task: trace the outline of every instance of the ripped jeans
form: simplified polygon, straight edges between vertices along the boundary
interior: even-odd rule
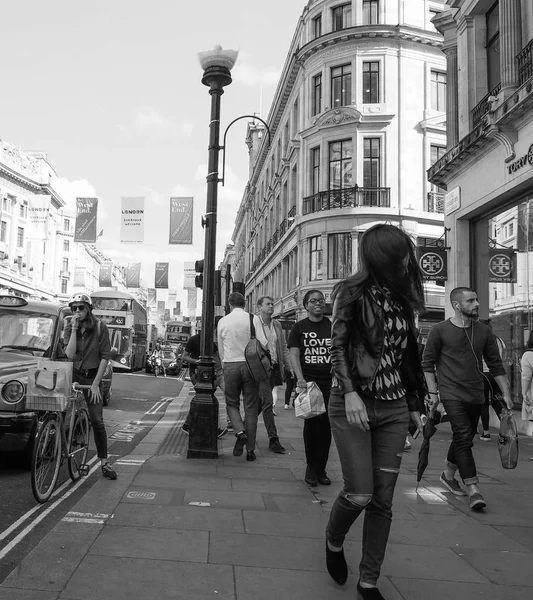
[[[384,558],[392,520],[392,506],[394,491],[399,472],[409,421],[409,414],[405,398],[394,401],[385,401],[374,399],[364,399],[371,431],[365,432],[347,422],[344,399],[339,388],[332,388],[329,403],[329,416],[333,435],[340,459],[344,482],[344,486],[333,505],[325,535],[332,546],[341,547],[350,528],[361,513],[365,511],[363,528],[362,555],[359,569],[361,582],[373,585],[377,583]]]

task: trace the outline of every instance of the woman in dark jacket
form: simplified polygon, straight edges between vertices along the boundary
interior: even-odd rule
[[[393,225],[379,224],[366,231],[359,244],[360,270],[353,276],[341,282],[334,291],[331,357],[334,377],[329,405],[329,417],[343,472],[344,486],[333,506],[326,532],[326,559],[328,571],[338,584],[344,585],[348,574],[343,549],[344,539],[354,521],[364,512],[363,551],[357,588],[360,599],[384,599],[376,587],[388,540],[392,516],[391,508],[410,416],[421,430],[420,412],[424,399],[424,380],[418,349],[414,316],[424,310],[422,279],[413,243],[406,233]]]
[[[64,337],[66,345],[65,351],[68,358],[73,361],[73,381],[85,385],[91,385],[90,390],[83,390],[91,423],[97,452],[100,459],[102,472],[104,477],[111,480],[117,479],[117,474],[108,462],[107,441],[107,435],[103,417],[103,400],[100,384],[105,372],[111,352],[109,334],[106,325],[95,317],[92,312],[92,306],[89,295],[84,294],[76,294],[69,304],[73,314],[66,327]]]

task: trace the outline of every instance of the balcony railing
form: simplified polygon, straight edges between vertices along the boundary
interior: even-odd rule
[[[484,115],[485,115],[489,112],[490,106],[488,100],[491,96],[497,96],[501,89],[501,83],[500,83],[484,97],[481,100],[471,111],[472,114],[473,126],[474,127],[480,122]]]
[[[390,207],[390,188],[386,187],[368,188],[357,187],[323,191],[303,199],[303,213],[304,215],[325,210],[346,208],[347,207]]]
[[[426,208],[427,212],[437,213],[444,214],[444,194],[437,192],[427,192],[427,204]]]
[[[517,56],[516,58],[518,62],[519,76],[519,85],[523,84],[528,80],[533,77],[533,38],[523,49]]]

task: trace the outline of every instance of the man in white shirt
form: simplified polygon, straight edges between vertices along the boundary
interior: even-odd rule
[[[273,397],[272,390],[274,386],[282,384],[283,380],[282,373],[285,366],[288,370],[292,370],[287,346],[281,325],[278,320],[272,319],[274,308],[274,299],[268,296],[262,296],[257,303],[259,314],[254,317],[254,325],[257,339],[262,345],[269,352],[272,364],[270,382],[260,382],[259,389],[263,419],[269,439],[269,450],[276,453],[284,453],[285,449],[280,443],[276,428],[273,410]]]
[[[245,360],[244,351],[250,339],[250,314],[244,311],[245,300],[242,294],[233,291],[228,298],[228,303],[232,311],[218,322],[218,349],[221,362],[223,367],[227,413],[231,421],[237,438],[233,451],[233,456],[242,456],[245,444],[247,449],[247,461],[256,461],[255,448],[259,403],[258,384],[252,379]],[[240,396],[242,392],[245,417],[244,425],[240,412]]]

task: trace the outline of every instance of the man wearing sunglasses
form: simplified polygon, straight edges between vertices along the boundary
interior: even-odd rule
[[[65,351],[68,358],[73,361],[73,380],[83,385],[91,385],[90,390],[83,390],[91,423],[97,452],[100,459],[103,476],[108,479],[113,480],[117,479],[117,474],[108,462],[107,443],[107,434],[103,417],[103,399],[100,384],[105,372],[111,353],[111,348],[108,330],[105,324],[93,315],[90,297],[85,294],[76,294],[69,304],[73,314],[66,327],[64,336],[66,347]]]

